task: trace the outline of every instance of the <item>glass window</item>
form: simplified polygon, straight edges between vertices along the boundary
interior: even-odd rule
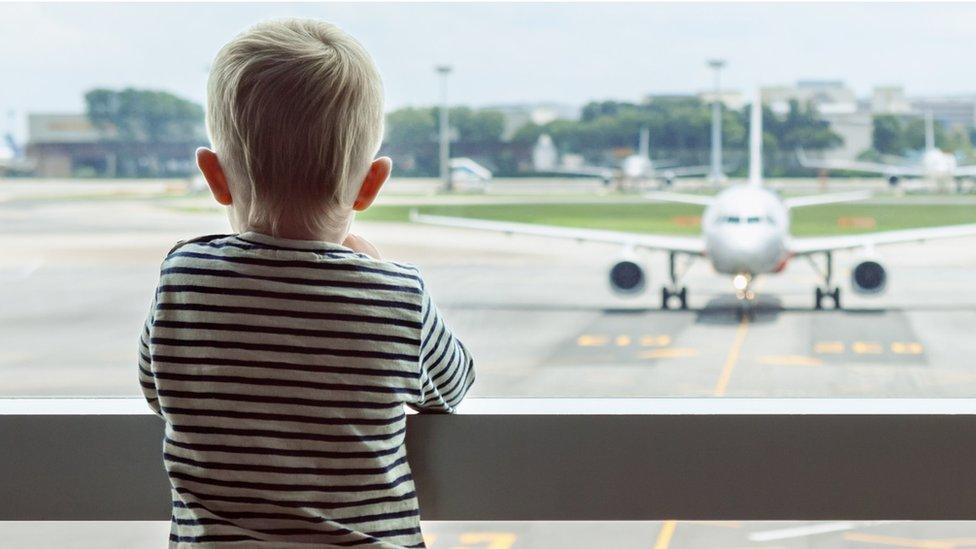
[[[137,342],[165,254],[179,240],[231,230],[226,217],[195,172],[193,151],[208,142],[203,122],[207,69],[221,44],[251,23],[277,16],[323,17],[342,25],[371,51],[385,80],[387,127],[381,153],[394,159],[394,174],[374,206],[359,216],[354,227],[390,258],[419,265],[440,308],[474,355],[479,373],[472,395],[486,397],[586,396],[961,397],[975,392],[973,324],[976,237],[959,228],[957,238],[878,245],[869,259],[853,240],[866,233],[909,230],[976,223],[972,170],[976,87],[956,60],[971,48],[974,5],[722,5],[703,10],[693,5],[481,4],[399,5],[38,4],[0,6],[0,173],[0,396],[137,395]],[[869,192],[872,198],[791,208],[782,257],[752,257],[732,249],[711,249],[703,234],[705,202],[721,200],[724,190],[747,181],[751,108],[757,82],[762,81],[765,185],[789,199],[825,193]],[[890,180],[882,173],[851,171],[855,160],[916,166],[936,156],[959,168]],[[607,273],[622,258],[644,269],[638,288],[613,288]],[[440,177],[440,107],[446,90],[451,184]],[[414,214],[506,223],[486,231],[417,220]],[[721,122],[721,161],[712,168],[711,110]],[[771,216],[723,216],[719,224],[775,223]],[[889,64],[864,64],[878,44],[887,44]],[[620,242],[590,241],[593,228],[620,233]],[[730,280],[749,268],[748,289],[737,292]],[[862,278],[853,282],[849,274],[868,259]],[[545,227],[527,235],[511,223]],[[664,43],[698,45],[655,51]]]

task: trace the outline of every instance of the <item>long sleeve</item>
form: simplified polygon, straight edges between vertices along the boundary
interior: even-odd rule
[[[420,381],[421,395],[419,401],[412,406],[420,411],[452,413],[467,393],[475,379],[474,364],[469,352],[448,328],[428,293],[424,291],[423,297],[420,357]]]
[[[148,315],[140,336],[140,340],[138,358],[139,381],[144,395],[149,405],[157,415],[161,415],[161,412],[152,367],[151,351],[149,346],[156,303],[156,299],[154,298]]]

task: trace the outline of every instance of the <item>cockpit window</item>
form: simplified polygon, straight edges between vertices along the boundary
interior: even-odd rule
[[[763,216],[750,216],[746,217],[734,216],[722,216],[718,218],[718,223],[737,224],[743,223],[750,224],[758,224],[763,223],[772,225],[776,225],[772,216],[765,215]]]

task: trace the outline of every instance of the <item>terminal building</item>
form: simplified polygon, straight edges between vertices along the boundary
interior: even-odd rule
[[[92,124],[86,115],[71,113],[30,113],[28,117],[28,140],[25,154],[35,167],[34,175],[38,177],[55,178],[98,177],[108,178],[119,177],[135,178],[146,177],[183,177],[195,171],[194,156],[195,147],[207,144],[201,135],[189,135],[185,140],[164,142],[119,140],[111,128],[99,128]]]
[[[854,91],[842,81],[832,80],[808,80],[796,82],[796,85],[766,87],[761,90],[764,103],[776,114],[782,115],[788,112],[790,101],[812,104],[824,120],[829,122],[832,130],[843,138],[844,143],[828,154],[833,158],[854,159],[873,145],[873,118],[879,115],[891,115],[907,117],[919,117],[930,111],[936,121],[951,130],[970,130],[976,127],[976,96],[909,97],[902,86],[879,86],[874,88],[869,98],[860,100]]]

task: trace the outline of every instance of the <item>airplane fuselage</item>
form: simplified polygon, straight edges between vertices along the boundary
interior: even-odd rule
[[[928,179],[946,179],[954,177],[957,166],[957,160],[955,156],[944,152],[938,149],[929,149],[924,154],[922,158],[922,165]]]
[[[717,273],[734,275],[754,275],[779,271],[788,259],[789,213],[782,201],[775,193],[759,185],[735,185],[719,194],[713,203],[706,208],[702,218],[702,227],[706,250],[706,255]]]

